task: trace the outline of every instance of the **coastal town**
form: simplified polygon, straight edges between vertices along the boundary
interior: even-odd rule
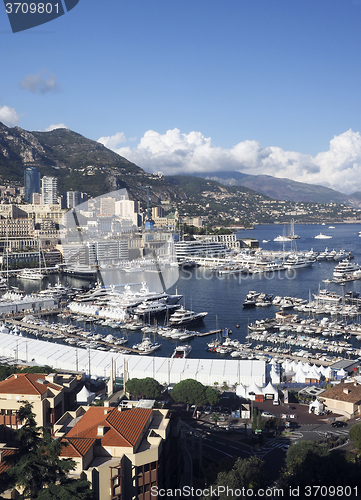
[[[209,223],[209,217],[189,217],[181,206],[169,207],[168,216],[163,206],[151,207],[148,185],[145,206],[128,198],[126,190],[113,191],[94,199],[74,190],[59,198],[56,178],[40,177],[36,167],[25,169],[23,187],[1,189],[1,240],[0,357],[7,374],[0,383],[0,424],[2,457],[16,455],[16,431],[21,430],[24,404],[31,403],[37,425],[46,427],[60,444],[59,455],[76,461],[70,478],[87,480],[96,499],[151,498],[149,493],[190,483],[187,468],[219,462],[226,457],[263,459],[273,487],[285,480],[281,473],[296,443],[303,442],[314,425],[313,447],[321,440],[342,452],[356,452],[348,434],[354,424],[357,428],[361,405],[361,337],[359,285],[361,274],[358,249],[359,224],[360,209],[337,206],[338,220],[332,219],[334,204],[312,206],[259,200],[260,206],[276,224],[281,213],[290,223],[274,227],[273,238],[263,231],[257,239],[236,226],[243,215],[232,211],[217,215],[233,221],[235,225],[197,235],[196,230]],[[198,309],[198,300],[191,309],[185,306],[184,294],[198,281],[203,282],[202,295],[206,297],[224,281],[239,289],[240,298],[228,303],[228,325],[218,325],[222,310]],[[293,285],[294,295],[280,295],[286,282],[297,284],[303,273],[315,273],[323,279],[308,297]],[[299,215],[307,215],[309,225],[320,210],[328,222],[318,223],[312,233],[313,248],[300,249],[301,241]],[[346,240],[337,242],[336,223],[339,228],[355,227]],[[152,380],[157,390],[135,389],[134,381]],[[177,396],[180,387],[191,382],[198,385],[187,395]],[[6,459],[2,458],[0,472],[8,471]],[[247,214],[256,229],[263,216],[258,220]],[[198,451],[188,457],[187,450],[194,448],[197,441]],[[196,397],[199,389],[214,391]],[[17,489],[6,490],[9,498]],[[308,283],[317,283],[309,274]],[[208,201],[212,194],[202,193]],[[215,312],[216,323],[209,319]]]

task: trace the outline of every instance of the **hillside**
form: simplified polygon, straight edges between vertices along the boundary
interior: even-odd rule
[[[186,195],[157,176],[145,172],[141,168],[96,142],[67,129],[58,129],[48,132],[28,132],[18,127],[10,128],[0,123],[0,181],[16,181],[23,185],[23,173],[25,168],[29,166],[35,166],[42,175],[54,176],[58,178],[58,189],[60,193],[71,189],[84,192],[93,197],[118,189],[126,188],[131,198],[146,201],[146,190],[140,188],[147,185],[151,186],[150,195],[152,204],[159,204],[161,200],[168,200],[176,202],[186,199]]]
[[[250,175],[235,171],[228,171],[226,172],[220,172],[198,173],[194,175],[207,179],[214,180],[228,186],[243,186],[278,200],[287,200],[297,202],[326,203],[331,203],[346,204],[352,206],[361,206],[360,192],[352,195],[348,195],[323,186],[303,183],[284,178],[278,178],[266,175]]]

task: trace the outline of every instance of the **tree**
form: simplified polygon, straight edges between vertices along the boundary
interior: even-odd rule
[[[351,441],[355,441],[358,451],[361,452],[361,423],[356,423],[358,424],[354,424],[350,429],[349,434],[349,438]]]
[[[257,410],[254,409],[253,411],[252,420],[252,431],[254,432],[257,428],[257,417],[258,413]]]
[[[134,378],[127,381],[125,388],[127,392],[134,396],[139,397],[144,397],[150,399],[155,399],[159,397],[162,391],[162,387],[157,381],[150,377],[147,377],[143,379]]]
[[[251,489],[255,492],[259,491],[262,488],[266,488],[267,484],[267,479],[263,469],[264,463],[260,458],[253,456],[248,459],[242,459],[238,458],[235,462],[231,470],[222,471],[218,473],[215,487],[227,485],[228,491],[219,494],[219,500],[228,500],[234,498],[239,498],[239,493],[236,492],[243,488]],[[233,489],[234,495],[232,493]]]
[[[218,401],[218,393],[212,388],[204,386],[203,384],[193,379],[185,379],[177,384],[173,387],[171,395],[174,401],[181,403],[186,403],[188,406],[194,404],[197,406],[199,405],[203,405],[207,403],[214,404]]]
[[[216,425],[217,425],[220,418],[220,415],[217,413],[213,413],[211,416],[211,421]]]
[[[330,452],[324,442],[319,443],[308,441],[302,441],[289,447],[286,458],[286,470],[284,470],[278,482],[278,486],[286,489],[293,488],[297,486],[302,490],[307,486],[319,485],[340,487],[345,486],[352,488],[358,485],[361,471],[359,463],[349,463],[342,454],[335,451]],[[355,498],[351,495],[350,498]]]
[[[31,403],[27,402],[19,409],[18,418],[23,424],[21,428],[16,431],[17,451],[13,454],[5,457],[8,467],[4,473],[0,485],[0,493],[10,488],[16,488],[22,491],[20,498],[24,499],[55,498],[83,500],[93,498],[92,492],[87,481],[71,479],[68,478],[68,473],[76,467],[76,463],[71,459],[63,459],[59,457],[62,445],[59,440],[53,439],[49,429],[42,427],[37,427]],[[51,497],[49,490],[50,486],[57,491],[58,496]]]

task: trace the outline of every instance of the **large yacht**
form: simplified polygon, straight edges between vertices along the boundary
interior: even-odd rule
[[[346,259],[342,261],[334,268],[333,275],[335,277],[341,277],[346,274],[351,274],[355,271],[357,271],[361,268],[358,264],[352,263],[348,260]]]
[[[296,269],[309,267],[313,265],[314,261],[301,256],[295,256],[291,257],[286,261],[284,263],[284,267],[287,269]]]
[[[93,268],[83,265],[77,264],[77,265],[65,267],[63,270],[63,273],[77,278],[89,279],[92,280],[96,278],[97,274],[97,270]]]
[[[45,276],[46,275],[42,274],[40,270],[32,269],[28,268],[24,268],[18,273],[17,277],[21,279],[31,280],[38,281],[42,281]]]
[[[164,301],[165,300],[156,300],[154,301],[144,301],[133,310],[134,314],[137,314],[138,316],[151,315],[158,314],[166,311],[167,310],[167,306]]]
[[[202,321],[204,317],[209,313],[207,312],[196,313],[190,310],[185,310],[181,305],[180,309],[175,312],[170,316],[169,320],[169,324],[173,326],[175,325],[177,326],[184,325],[197,322]]]

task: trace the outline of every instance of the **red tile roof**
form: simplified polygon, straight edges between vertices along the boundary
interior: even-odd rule
[[[0,474],[10,467],[4,457],[14,454],[16,450],[14,449],[9,449],[1,448],[0,451],[1,454],[2,452],[2,459],[0,462]]]
[[[62,388],[62,386],[49,382],[45,380],[46,374],[35,374],[21,373],[12,375],[5,380],[0,382],[0,394],[10,394],[33,395],[41,395],[45,393],[48,388],[54,389],[59,392]],[[38,380],[44,380],[44,383],[38,382]]]
[[[320,398],[325,398],[340,401],[352,403],[359,403],[361,400],[361,385],[352,383],[345,383],[341,382],[341,383],[335,385],[331,388],[323,392],[320,396]]]
[[[69,458],[82,457],[86,454],[96,441],[96,439],[82,438],[70,438],[68,439],[63,439],[61,443],[67,443],[67,445],[62,446],[60,456]]]
[[[127,409],[120,411],[116,408],[91,407],[82,417],[66,436],[66,438],[79,437],[94,438],[101,439],[102,446],[133,447],[136,443],[152,413],[152,409],[143,409],[139,408]],[[104,427],[104,436],[98,436],[98,427]]]

